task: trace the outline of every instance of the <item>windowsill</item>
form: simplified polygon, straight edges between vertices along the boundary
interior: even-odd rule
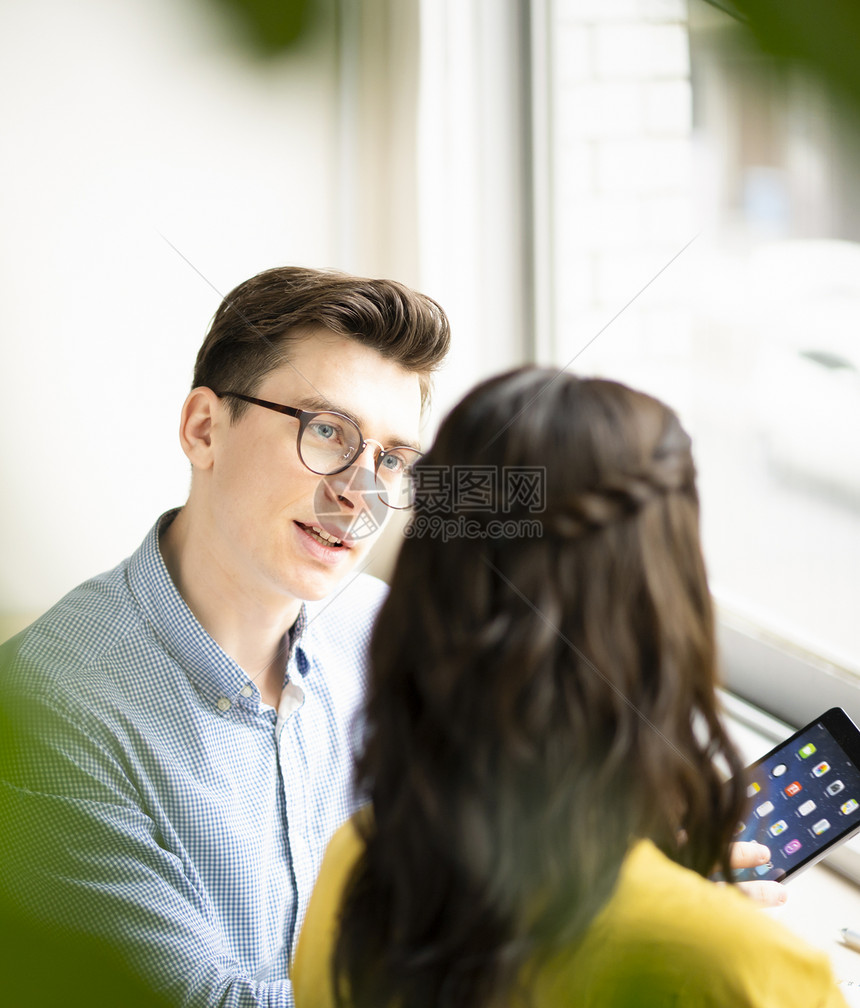
[[[815,654],[721,604],[718,608],[718,639],[729,693],[725,697],[737,743],[750,762],[762,755],[775,744],[831,707],[842,707],[855,722],[860,724],[860,676],[844,662]],[[856,837],[838,848],[823,863],[860,886],[860,837]],[[778,717],[764,712],[764,705]]]
[[[835,706],[841,706],[856,723],[860,723],[860,668],[843,657],[829,656],[791,640],[759,619],[728,607],[723,601],[717,604],[718,625],[718,641],[727,688],[737,695],[797,728],[811,721],[823,711]]]
[[[788,883],[789,898],[783,906],[762,911],[778,921],[810,945],[823,951],[830,959],[837,980],[860,981],[860,954],[842,943],[839,930],[845,926],[855,930],[860,928],[860,889],[821,862]]]

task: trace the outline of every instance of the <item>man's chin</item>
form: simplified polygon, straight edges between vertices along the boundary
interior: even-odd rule
[[[305,602],[315,602],[320,601],[336,593],[344,584],[349,582],[353,577],[365,569],[369,550],[363,549],[359,555],[344,558],[345,562],[326,576],[310,579],[300,586],[296,597]]]

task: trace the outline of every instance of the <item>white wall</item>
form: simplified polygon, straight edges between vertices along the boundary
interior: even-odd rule
[[[294,263],[343,267],[338,187],[337,52],[333,33],[271,64],[260,64],[230,41],[231,26],[213,20],[209,5],[173,0],[32,0],[0,6],[0,120],[5,154],[0,203],[0,275],[2,279],[2,363],[0,367],[0,556],[0,612],[27,614],[41,610],[83,578],[113,565],[132,551],[161,511],[184,501],[189,474],[176,435],[179,408],[189,385],[194,356],[221,295],[255,272],[272,265]]]

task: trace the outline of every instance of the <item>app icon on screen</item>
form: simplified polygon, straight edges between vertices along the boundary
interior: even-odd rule
[[[802,790],[802,786],[797,780],[784,788],[784,792],[788,797],[792,797],[798,794]]]
[[[830,765],[826,761],[822,761],[822,762],[815,766],[812,772],[815,777],[820,777],[827,773],[830,769]]]
[[[781,776],[785,773],[787,769],[787,764],[781,763],[774,767],[772,772],[772,776],[776,778]]]
[[[858,808],[858,801],[852,798],[845,802],[840,808],[841,813],[844,815],[850,814]]]
[[[765,801],[755,809],[755,814],[761,818],[773,811],[774,807],[773,803],[769,801]]]
[[[820,835],[830,828],[830,822],[826,819],[822,819],[814,824],[811,831],[815,835]]]
[[[761,865],[756,866],[754,870],[756,874],[761,876],[766,874],[773,869],[773,862],[768,862],[767,864]]]
[[[826,789],[828,795],[833,796],[837,794],[843,790],[845,786],[841,780],[834,780]]]
[[[801,804],[797,809],[797,814],[800,816],[806,816],[816,809],[816,803],[810,799]]]
[[[777,820],[769,829],[770,835],[777,836],[786,830],[788,825],[785,820]]]
[[[759,784],[753,781],[748,787],[747,792],[748,797],[752,797],[759,792],[761,788]]]
[[[801,849],[802,845],[800,841],[796,839],[792,839],[781,849],[785,855],[792,855]]]
[[[812,743],[807,743],[798,750],[798,756],[802,759],[808,758],[816,752],[816,746]]]

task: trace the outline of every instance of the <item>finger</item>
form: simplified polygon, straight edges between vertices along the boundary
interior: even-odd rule
[[[752,841],[742,841],[731,844],[730,860],[732,868],[750,868],[767,863],[770,859],[770,851],[765,845]]]
[[[781,883],[773,881],[751,881],[737,883],[737,887],[741,890],[760,907],[774,907],[783,905],[787,901],[788,893],[786,889]]]

